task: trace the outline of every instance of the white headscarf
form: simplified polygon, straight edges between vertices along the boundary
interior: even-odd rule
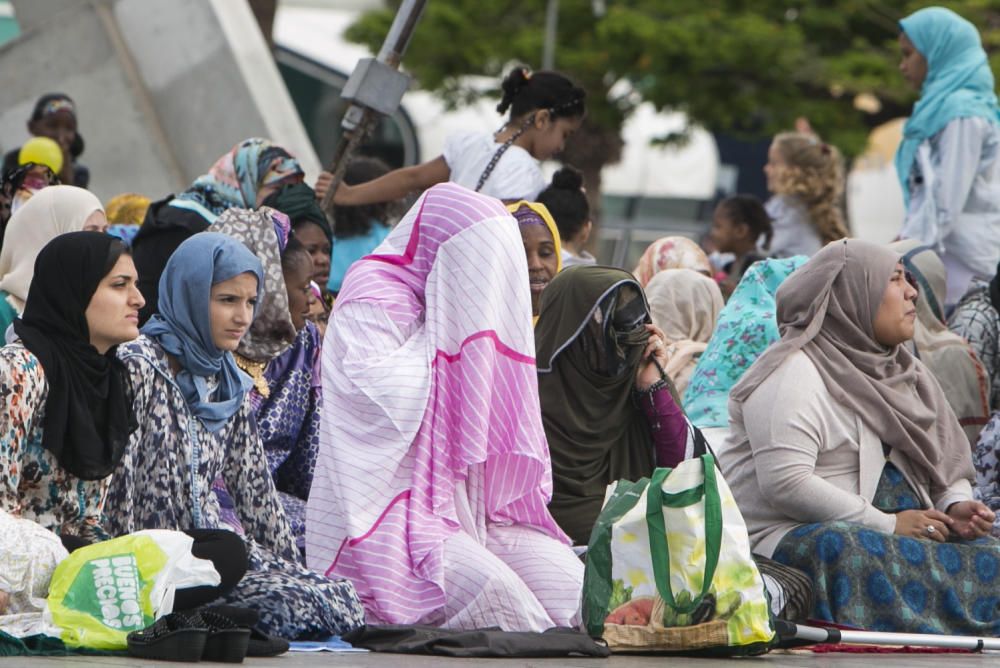
[[[11,217],[4,232],[3,247],[0,251],[0,288],[10,294],[12,305],[21,313],[33,275],[35,260],[40,250],[55,237],[68,232],[82,231],[87,218],[96,211],[104,211],[101,201],[87,190],[70,185],[54,185],[40,190]]]

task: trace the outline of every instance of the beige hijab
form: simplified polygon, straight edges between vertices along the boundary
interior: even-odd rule
[[[973,479],[973,468],[967,440],[940,387],[927,367],[903,345],[887,348],[875,340],[873,323],[886,287],[901,255],[885,247],[854,239],[829,243],[784,282],[777,292],[777,320],[782,337],[757,360],[731,392],[731,401],[741,403],[791,354],[801,349],[813,362],[834,400],[856,412],[884,443],[900,451],[937,486],[945,487],[961,478]]]
[[[698,360],[713,333],[718,316],[724,305],[723,295],[715,281],[700,273],[689,269],[668,269],[655,274],[645,288],[653,323],[663,330],[667,346],[668,361],[664,370],[674,383],[678,394],[682,398]]]
[[[973,447],[990,416],[989,401],[989,379],[983,366],[968,343],[947,328],[942,310],[946,293],[946,270],[942,261],[932,249],[915,240],[902,240],[889,245],[891,249],[902,254],[903,263],[915,279],[921,294],[917,301],[917,318],[914,337],[908,347],[934,374],[970,443]]]
[[[10,219],[4,233],[3,247],[0,251],[0,288],[10,294],[9,302],[19,313],[23,312],[24,304],[33,275],[35,260],[40,250],[55,237],[68,232],[81,231],[88,217],[96,211],[104,211],[101,201],[87,190],[70,185],[57,185],[44,188],[31,197]]]

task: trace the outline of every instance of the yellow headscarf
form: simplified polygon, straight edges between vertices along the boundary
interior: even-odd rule
[[[520,200],[506,205],[507,210],[512,213],[517,221],[518,218],[516,214],[522,207],[526,207],[543,220],[553,238],[557,260],[557,274],[562,270],[561,247],[561,239],[558,228],[553,218],[545,205],[537,202],[532,202],[525,200]],[[537,323],[538,317],[534,315],[532,324]]]
[[[106,206],[106,214],[110,225],[141,225],[145,217],[147,210],[151,203],[150,199],[144,195],[133,193],[122,193],[109,200]]]

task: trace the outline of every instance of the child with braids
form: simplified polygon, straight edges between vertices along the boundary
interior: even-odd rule
[[[561,258],[563,268],[580,264],[596,264],[596,258],[585,249],[593,227],[588,201],[583,186],[583,178],[581,172],[570,166],[564,166],[553,175],[552,182],[538,196],[537,201],[546,207],[555,221],[561,238]]]
[[[776,136],[769,150],[768,162],[764,167],[768,188],[774,195],[765,206],[772,219],[773,231],[769,253],[771,257],[811,256],[828,243],[848,236],[841,205],[845,179],[842,157],[836,147],[823,142],[814,135],[801,133],[781,133]]]
[[[721,290],[726,300],[730,296],[746,271],[753,263],[765,258],[773,236],[772,222],[762,203],[757,197],[747,194],[738,194],[723,199],[715,208],[710,234],[710,238],[716,250],[721,253],[734,255],[734,259],[722,268],[725,275],[721,280],[717,278]]]
[[[477,132],[454,134],[447,140],[443,155],[423,164],[397,169],[375,180],[352,186],[341,182],[333,199],[336,205],[357,206],[401,199],[411,193],[420,192],[438,183],[449,181],[503,200],[534,200],[547,183],[538,164],[562,151],[568,137],[579,128],[585,113],[585,92],[563,75],[550,71],[531,72],[525,68],[515,68],[502,82],[503,96],[496,109],[502,114],[510,111],[509,119],[497,133]],[[325,171],[316,184],[317,197],[322,198],[333,177]]]

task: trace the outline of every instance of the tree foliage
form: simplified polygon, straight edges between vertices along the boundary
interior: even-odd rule
[[[686,111],[691,122],[713,130],[761,137],[791,127],[797,117],[806,116],[819,133],[849,154],[859,152],[870,128],[888,119],[907,114],[917,94],[907,88],[898,71],[898,19],[930,3],[910,0],[597,0],[560,0],[556,66],[588,90],[589,127],[592,133],[616,140],[625,117],[643,100],[663,109]],[[462,77],[473,73],[499,79],[513,62],[537,66],[542,54],[546,0],[430,0],[403,63],[422,87],[439,92],[449,103],[458,105],[477,94]],[[956,11],[978,25],[995,71],[1000,71],[1000,4],[993,0],[943,0],[939,3]],[[377,49],[391,23],[398,1],[393,0],[386,9],[366,13],[349,30],[348,37]],[[608,143],[594,159],[607,162],[614,148]],[[875,105],[859,111],[858,96]],[[595,15],[595,5],[604,5],[605,12]]]

